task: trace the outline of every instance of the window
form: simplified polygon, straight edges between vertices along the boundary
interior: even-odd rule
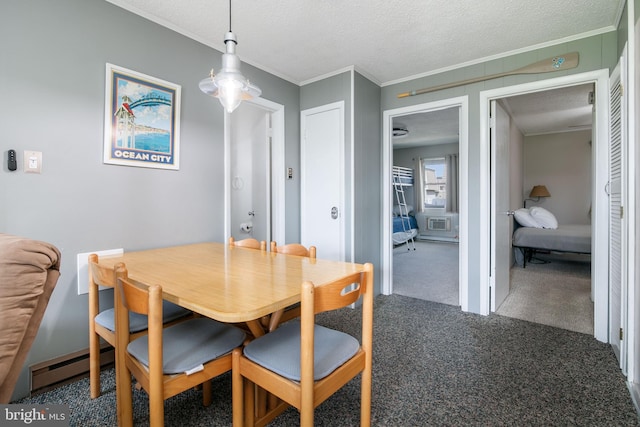
[[[447,175],[445,159],[443,156],[438,158],[434,158],[422,159],[422,166],[424,169],[424,181],[422,184],[422,191],[424,195],[424,208],[440,208],[444,209],[446,206],[447,191],[446,178]]]

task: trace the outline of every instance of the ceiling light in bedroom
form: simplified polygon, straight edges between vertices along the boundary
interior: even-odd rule
[[[397,125],[393,127],[393,129],[392,134],[394,138],[399,138],[407,136],[409,132],[407,128],[403,125]]]
[[[212,69],[209,77],[201,80],[199,87],[206,94],[218,98],[227,112],[231,113],[238,107],[243,100],[249,100],[260,96],[261,92],[260,88],[253,84],[240,73],[240,59],[235,53],[237,42],[236,36],[231,29],[231,0],[229,0],[229,30],[225,35],[224,41],[226,48],[226,52],[222,56],[222,67],[216,75]]]

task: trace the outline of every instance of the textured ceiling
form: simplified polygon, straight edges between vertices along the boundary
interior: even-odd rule
[[[522,50],[583,35],[599,33],[615,29],[625,0],[351,0],[235,0],[232,5],[232,28],[238,39],[237,53],[243,61],[295,83],[300,84],[351,66],[379,84],[383,85]],[[229,27],[229,1],[223,0],[106,0],[221,51],[225,50],[222,37]]]
[[[593,83],[568,87],[503,98],[503,105],[509,113],[518,128],[525,136],[552,133],[558,133],[590,129],[592,125],[592,106],[589,102],[589,93],[594,91]],[[394,118],[393,127],[399,127],[407,129],[409,133],[405,136],[393,138],[393,148],[398,149],[458,142],[459,116],[458,108],[450,108],[430,112],[414,113]]]
[[[298,85],[352,67],[382,86],[564,41],[615,30],[621,15],[625,0],[296,0],[237,0],[232,3],[232,28],[238,39],[237,53],[243,61]],[[105,0],[224,52],[223,37],[229,26],[229,0]],[[588,87],[577,87],[558,92],[545,92],[509,98],[505,103],[524,135],[589,128],[591,107],[585,104]],[[457,108],[436,112],[417,114],[395,119],[410,129],[408,137],[394,139],[394,145],[436,144],[457,141],[458,117]]]

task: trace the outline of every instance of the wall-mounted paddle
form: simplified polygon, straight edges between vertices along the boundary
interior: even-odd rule
[[[493,74],[465,80],[457,82],[445,84],[398,94],[397,97],[401,98],[423,94],[435,91],[483,81],[511,75],[545,73],[571,69],[577,67],[579,62],[579,52],[573,52],[564,55],[560,55],[545,59],[511,71]]]

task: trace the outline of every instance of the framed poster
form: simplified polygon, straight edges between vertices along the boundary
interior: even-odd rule
[[[180,137],[180,106],[181,86],[130,70],[107,63],[106,68],[105,113],[105,128],[103,162],[107,164],[179,170]]]

